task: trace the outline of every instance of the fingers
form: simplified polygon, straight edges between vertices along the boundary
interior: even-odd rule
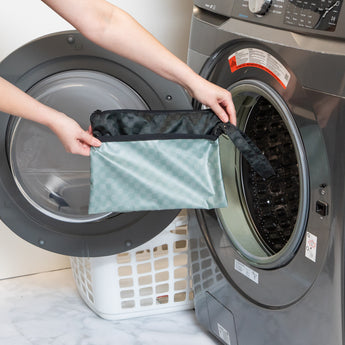
[[[233,102],[231,93],[228,90],[221,87],[208,81],[204,80],[206,82],[205,87],[201,89],[201,93],[199,95],[201,102],[206,101],[204,104],[208,105],[215,113],[219,117],[221,121],[226,122],[230,121],[232,124],[236,125],[237,121],[236,120],[236,110]]]
[[[231,102],[229,102],[226,106],[226,110],[228,115],[229,113],[229,119],[232,124],[236,126],[237,124],[236,110],[233,102],[231,98]]]
[[[222,89],[223,93],[220,103],[220,105],[224,111],[225,112],[226,112],[228,120],[229,121],[234,125],[236,125],[236,112],[234,104],[232,98],[231,94],[228,90],[224,89],[223,90]]]
[[[230,121],[232,124],[236,125],[237,122],[236,117],[236,112],[235,107],[232,101],[231,95],[230,92],[227,98],[220,101],[219,100],[211,106],[212,109],[222,122],[226,122]]]
[[[102,145],[101,141],[96,138],[90,133],[91,129],[91,127],[89,127],[88,131],[83,131],[80,137],[81,138],[78,138],[81,142],[86,144],[90,146],[93,146],[98,147]]]
[[[77,154],[84,156],[90,156],[90,146],[80,143],[79,143],[76,148],[72,151],[70,153]]]
[[[93,146],[97,147],[101,146],[101,142],[90,134],[89,131],[90,130],[86,131],[81,130],[76,133],[76,135],[72,136],[68,136],[68,137],[61,140],[64,144],[66,151],[73,154],[78,154],[84,156],[89,156],[90,154],[90,150],[91,146]]]
[[[212,106],[211,107],[214,112],[219,118],[221,121],[225,123],[229,121],[230,119],[229,115],[228,115],[227,111],[224,110],[222,106],[217,103]]]
[[[97,147],[101,146],[101,142],[92,135],[91,127],[85,132],[76,121],[66,115],[62,113],[58,113],[55,120],[50,127],[52,131],[56,134],[65,148],[66,151],[70,153],[86,156],[90,156],[90,148],[93,146]]]
[[[84,156],[89,156],[90,154],[90,150],[91,146],[99,147],[102,143],[97,139],[90,134],[91,130],[91,127],[89,127],[88,131],[82,131],[80,135],[79,136],[75,138],[75,141],[73,146],[69,151],[74,154],[78,154]]]

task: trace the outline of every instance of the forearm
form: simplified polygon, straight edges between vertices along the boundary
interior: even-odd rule
[[[130,15],[119,8],[103,0],[45,0],[43,1],[79,30],[83,35],[104,48],[131,60],[141,64],[165,78],[178,83],[184,87],[189,91],[200,81],[200,77],[195,73],[183,62],[174,55],[167,49],[135,20]]]
[[[220,119],[225,122],[229,120],[235,124],[236,122],[236,112],[232,100],[231,95],[228,91],[213,84],[201,77],[183,62],[166,49],[166,48],[128,14],[117,7],[104,0],[42,0],[49,6],[63,17],[75,27],[85,36],[102,47],[142,65],[157,73],[163,77],[179,84],[187,90],[191,96],[199,100],[199,102],[207,106],[211,107]]]
[[[31,120],[42,124],[51,128],[53,124],[56,120],[65,116],[65,115],[39,102],[21,90],[4,79],[0,77],[0,111]]]
[[[90,146],[99,146],[102,144],[89,133],[83,130],[76,121],[69,117],[65,114],[47,106],[41,103],[4,79],[0,77],[0,111],[6,113],[37,122],[48,127],[55,133],[62,143],[67,152],[88,156],[90,153]]]
[[[136,62],[141,64],[165,78],[178,83],[188,89],[190,81],[198,76],[190,68],[167,49],[153,36],[147,31],[128,14],[117,8],[113,8],[110,20],[106,22],[106,26],[101,35],[91,34],[90,38],[103,47]]]

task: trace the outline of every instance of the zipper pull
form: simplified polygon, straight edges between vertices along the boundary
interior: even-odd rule
[[[223,134],[229,137],[230,139],[230,135],[236,131],[237,129],[232,123],[228,122],[226,123],[221,123],[220,126],[221,131],[222,129]]]
[[[227,140],[229,140],[229,129],[231,124],[230,122],[226,123],[220,122],[215,127],[213,131],[213,135],[214,135],[217,137],[222,136]]]

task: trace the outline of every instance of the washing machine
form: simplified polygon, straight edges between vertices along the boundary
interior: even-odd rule
[[[67,154],[56,136],[45,127],[33,122],[1,113],[0,118],[0,219],[10,230],[29,243],[50,252],[71,256],[93,257],[110,255],[128,250],[146,242],[163,230],[178,214],[178,210],[151,212],[88,214],[89,182],[89,158]],[[40,101],[71,116],[85,129],[89,127],[89,116],[95,110],[123,108],[144,109],[191,109],[190,100],[182,88],[158,76],[145,68],[101,48],[88,40],[76,31],[70,30],[68,25],[60,19],[56,22],[57,15],[42,3],[29,5],[14,1],[4,7],[3,13],[16,13],[21,7],[24,18],[27,13],[33,13],[36,21],[28,18],[28,31],[36,37],[25,42],[3,58],[0,64],[0,75]],[[48,34],[42,37],[29,25],[40,30],[47,30]],[[10,37],[3,36],[2,40],[7,41],[12,44]],[[17,19],[13,26],[20,26],[21,21]],[[65,29],[58,33],[55,28]],[[25,40],[29,38],[24,35],[26,30],[22,30]],[[19,258],[21,253],[15,253]]]
[[[222,343],[229,345],[263,345],[344,344],[344,288],[345,140],[345,6],[342,1],[254,0],[195,0],[190,41],[189,64],[205,78],[231,91],[238,116],[238,125],[256,144],[269,160],[275,171],[275,177],[263,179],[253,171],[228,139],[221,137],[220,150],[223,176],[229,207],[208,211],[198,210],[190,213],[190,221],[193,281],[197,319]]]

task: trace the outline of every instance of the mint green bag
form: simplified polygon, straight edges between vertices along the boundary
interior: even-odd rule
[[[199,209],[221,208],[227,206],[220,165],[218,137],[225,132],[221,128],[222,123],[211,110],[195,111],[150,111],[128,110],[114,110],[112,111],[96,111],[91,116],[91,124],[94,136],[102,141],[101,147],[91,149],[91,183],[89,209],[90,214],[105,212],[130,212],[135,211],[192,208]]]

